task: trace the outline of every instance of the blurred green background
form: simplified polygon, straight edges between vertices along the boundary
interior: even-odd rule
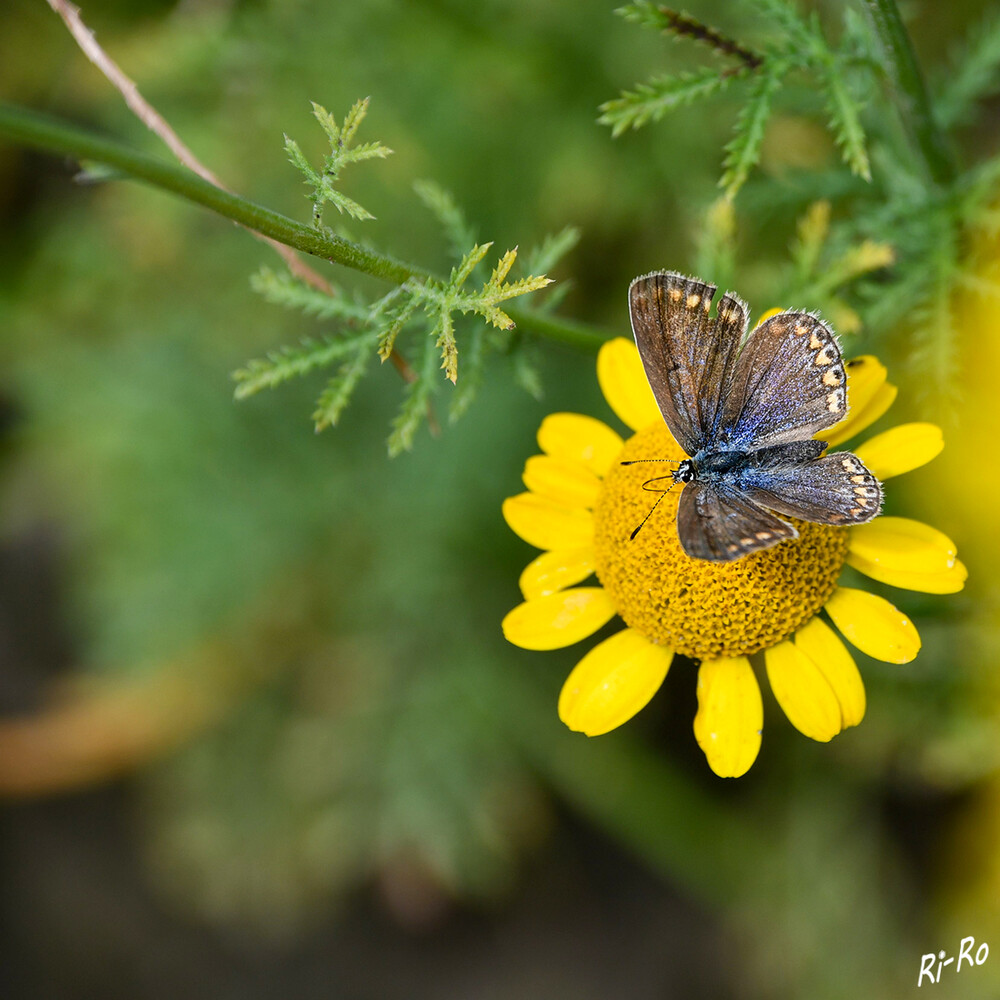
[[[597,389],[593,357],[544,343],[537,352],[546,395],[536,402],[497,361],[466,418],[390,462],[384,442],[402,385],[389,365],[364,382],[338,428],[315,436],[308,418],[321,381],[303,381],[235,405],[229,372],[270,348],[321,332],[320,324],[261,302],[248,277],[274,255],[227,221],[136,183],[74,184],[72,164],[0,144],[0,708],[0,789],[0,977],[3,997],[648,998],[911,996],[923,955],[972,936],[999,949],[984,965],[936,986],[935,997],[995,997],[1000,989],[1000,751],[992,559],[1000,555],[991,503],[963,507],[963,496],[995,497],[981,456],[967,449],[893,485],[895,511],[932,517],[968,557],[972,586],[956,598],[896,595],[925,638],[920,659],[904,668],[863,660],[869,716],[828,746],[811,744],[788,725],[768,694],[761,759],[739,783],[714,779],[692,737],[694,666],[680,660],[656,701],[624,730],[592,742],[565,732],[554,711],[559,688],[580,650],[535,655],[505,645],[498,623],[518,599],[517,574],[534,553],[503,525],[499,503],[516,491],[541,418],[564,408],[613,420]],[[352,170],[343,188],[378,217],[353,232],[377,248],[442,271],[448,264],[437,224],[411,191],[414,179],[431,178],[450,191],[494,249],[531,245],[571,224],[582,240],[551,276],[572,283],[562,313],[626,335],[625,289],[633,275],[661,267],[691,271],[736,104],[686,111],[616,140],[595,121],[599,104],[654,72],[698,62],[698,53],[621,21],[606,2],[188,0],[178,3],[101,0],[82,9],[100,41],[203,161],[237,192],[305,222],[310,207],[281,147],[286,131],[316,160],[323,151],[310,100],[341,114],[360,96],[372,97],[360,139],[381,138],[396,155]],[[5,0],[0,23],[0,97],[71,119],[166,157],[41,1]],[[737,203],[736,288],[760,311],[808,200],[793,171],[835,162],[829,137],[792,105],[771,124],[761,173]],[[988,4],[911,4],[917,51],[933,67]],[[760,27],[743,4],[698,0],[696,14],[751,43]],[[960,397],[948,440],[996,420],[987,384]],[[996,151],[999,104],[963,135],[965,155]],[[967,328],[973,368],[997,310],[970,306]],[[900,366],[901,413],[929,419],[916,379]],[[329,269],[329,276],[377,292],[378,283]],[[846,350],[906,351],[856,338]]]

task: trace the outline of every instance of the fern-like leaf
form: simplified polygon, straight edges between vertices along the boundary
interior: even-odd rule
[[[285,346],[268,353],[265,357],[249,360],[244,367],[232,372],[232,378],[238,383],[234,393],[235,399],[244,399],[266,388],[273,388],[293,378],[304,376],[317,369],[327,366],[354,350],[355,340],[305,340],[298,346]]]
[[[448,410],[449,422],[454,423],[465,414],[478,392],[483,380],[486,354],[485,345],[487,329],[480,324],[476,324],[469,335],[467,344],[463,352],[463,374],[461,382],[457,384],[450,401]]]
[[[393,421],[387,444],[390,457],[395,457],[403,452],[411,449],[416,432],[426,416],[428,406],[436,381],[433,376],[438,356],[434,341],[429,337],[425,343],[421,368],[416,380],[408,385],[401,408]]]
[[[451,194],[431,180],[419,180],[414,182],[414,189],[421,201],[435,216],[441,224],[448,242],[450,255],[460,261],[466,247],[475,242],[475,235],[464,214]]]
[[[612,126],[612,135],[616,137],[629,128],[637,129],[652,121],[658,121],[669,111],[721,92],[735,79],[749,72],[748,67],[742,66],[726,71],[721,71],[711,66],[673,76],[658,76],[643,84],[638,84],[635,91],[623,91],[620,97],[606,102],[600,106],[599,124]]]
[[[952,62],[952,68],[939,86],[937,99],[934,103],[935,117],[942,126],[948,127],[968,120],[977,101],[1000,90],[1000,11],[993,9],[970,32],[962,50]]]
[[[369,102],[366,98],[356,102],[345,117],[344,126],[338,126],[334,116],[319,104],[312,102],[313,114],[326,134],[331,148],[321,172],[314,170],[295,141],[285,135],[285,149],[291,163],[303,174],[312,190],[310,197],[313,203],[313,225],[321,229],[323,208],[327,204],[333,204],[339,212],[360,220],[373,219],[373,215],[361,205],[338,190],[336,186],[343,168],[349,164],[388,156],[392,151],[379,142],[371,142],[358,146],[352,146],[354,137],[367,112]]]
[[[408,298],[397,307],[382,314],[382,322],[378,329],[377,353],[383,362],[392,354],[397,337],[416,309],[419,301],[415,298]]]
[[[771,115],[774,98],[780,88],[783,77],[788,68],[786,63],[776,60],[770,60],[755,78],[748,101],[741,110],[736,123],[736,134],[726,147],[723,175],[720,182],[728,198],[733,199],[759,160],[767,123]]]
[[[580,230],[569,225],[558,233],[546,235],[541,244],[531,249],[526,255],[526,268],[529,274],[544,274],[553,269],[566,254],[576,247],[580,239]]]
[[[832,62],[826,74],[827,106],[830,116],[830,125],[836,142],[841,151],[842,157],[853,173],[867,181],[871,181],[871,170],[867,151],[865,134],[858,111],[858,104],[852,97],[836,62]]]
[[[328,294],[308,285],[286,272],[278,273],[265,266],[251,277],[251,287],[268,301],[322,319],[336,318],[361,323],[367,322],[371,309],[369,304],[360,299],[345,295],[338,289],[334,289],[335,294]]]
[[[446,377],[454,384],[457,380],[458,366],[458,351],[454,333],[454,324],[450,312],[443,308],[439,315],[437,324],[432,331],[431,336],[436,336],[435,345],[441,353],[441,367],[445,372]]]
[[[534,346],[533,344],[522,344],[513,357],[513,374],[515,383],[536,400],[541,400],[543,396],[542,382]]]
[[[782,30],[794,48],[804,55],[814,52],[817,42],[821,37],[816,30],[802,17],[794,3],[789,0],[750,0],[753,4],[767,20]]]
[[[815,277],[821,253],[829,233],[831,209],[831,202],[824,198],[812,203],[797,222],[797,238],[791,249],[791,255],[795,268],[799,285],[805,285]]]
[[[319,432],[330,426],[336,425],[366,370],[371,354],[372,343],[370,337],[358,340],[353,353],[329,382],[317,401],[317,407],[312,416],[316,431]]]

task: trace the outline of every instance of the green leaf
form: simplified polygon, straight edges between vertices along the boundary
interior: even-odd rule
[[[759,162],[766,126],[771,114],[774,98],[781,86],[783,77],[788,68],[787,63],[771,60],[755,77],[748,101],[741,110],[737,120],[735,137],[727,144],[724,171],[720,183],[729,199],[734,198],[753,168]]]
[[[268,301],[322,319],[336,318],[358,323],[367,323],[372,307],[363,300],[345,295],[339,288],[333,287],[331,295],[306,284],[287,272],[278,273],[265,266],[250,278],[251,287]]]
[[[463,258],[459,265],[452,270],[448,287],[458,290],[468,278],[477,265],[482,261],[492,246],[492,242],[479,245],[475,245]]]
[[[346,116],[345,121],[340,137],[340,143],[346,146],[350,144],[357,130],[367,113],[370,99],[366,97],[357,101],[352,107]]]
[[[742,66],[723,72],[711,66],[673,76],[660,76],[637,86],[635,91],[624,91],[620,97],[606,102],[600,106],[601,115],[598,122],[612,127],[612,135],[617,136],[629,128],[637,129],[652,121],[658,121],[670,110],[681,107],[725,90],[733,80],[748,73],[748,67]]]
[[[429,337],[425,343],[421,368],[416,380],[407,386],[403,403],[392,424],[392,428],[387,444],[390,457],[396,457],[403,452],[411,449],[416,432],[421,424],[426,418],[427,410],[436,381],[434,374],[438,355],[434,340]]]
[[[850,168],[853,173],[867,181],[871,181],[871,171],[866,146],[866,137],[860,120],[858,104],[848,91],[845,80],[841,75],[838,65],[834,62],[829,67],[825,80],[828,100],[827,107],[831,117],[831,129],[844,161]]]
[[[284,149],[291,163],[305,175],[307,182],[311,184],[315,187],[320,183],[320,177],[312,168],[309,164],[297,143],[286,135],[284,138]]]
[[[392,354],[397,337],[416,309],[418,304],[418,298],[411,297],[396,308],[385,313],[383,317],[383,322],[378,331],[377,353],[383,362]]]
[[[336,340],[330,339],[316,340],[306,339],[298,346],[285,346],[268,353],[265,357],[248,361],[245,366],[233,372],[231,377],[238,383],[233,396],[237,399],[244,399],[266,388],[273,388],[292,378],[299,377],[330,364],[354,350],[356,346],[356,340]]]
[[[791,255],[795,266],[798,284],[805,285],[815,278],[821,252],[829,234],[831,207],[831,202],[825,198],[812,203],[797,222],[797,238],[791,249]]]
[[[333,115],[316,102],[312,102],[313,113],[329,140],[331,149],[320,174],[311,167],[295,141],[285,136],[285,150],[292,164],[302,172],[313,191],[309,198],[313,203],[313,224],[317,229],[322,227],[322,212],[325,204],[332,203],[338,211],[359,220],[375,218],[369,211],[336,188],[342,170],[348,164],[388,156],[392,151],[379,142],[371,142],[355,147],[351,145],[358,128],[367,113],[368,98],[357,101],[347,114],[343,127],[338,126]]]
[[[541,244],[531,249],[526,255],[526,268],[529,274],[544,274],[552,270],[563,257],[577,246],[580,239],[580,231],[576,227],[568,226],[556,234],[546,235]]]
[[[969,32],[966,42],[937,88],[938,95],[934,105],[935,117],[944,128],[970,120],[977,101],[1000,90],[1000,11],[992,8]]]
[[[619,8],[614,12],[625,20],[653,30],[666,31],[670,29],[671,23],[666,9],[646,0],[636,0],[638,1]]]
[[[458,352],[454,334],[454,325],[450,312],[446,309],[442,309],[436,326],[432,331],[432,336],[436,335],[435,346],[440,350],[442,359],[441,368],[445,370],[446,377],[454,384],[457,380]]]
[[[813,52],[818,42],[825,46],[821,36],[800,14],[795,4],[788,0],[751,0],[751,2],[767,20],[784,31],[790,42],[804,54]]]
[[[441,224],[448,242],[450,255],[459,261],[463,256],[465,248],[475,242],[475,234],[465,218],[464,214],[450,193],[431,180],[418,180],[414,182],[414,189],[421,201],[435,216]]]
[[[486,328],[477,323],[469,334],[467,345],[463,352],[463,376],[452,394],[448,412],[449,422],[454,423],[464,415],[473,401],[483,381],[486,353],[485,348]]]
[[[515,382],[526,392],[536,400],[541,400],[544,394],[534,346],[530,344],[522,344],[513,357],[513,372]]]
[[[336,425],[360,380],[365,373],[371,353],[372,342],[369,337],[358,341],[354,352],[327,385],[320,397],[312,417],[317,433],[328,427]]]

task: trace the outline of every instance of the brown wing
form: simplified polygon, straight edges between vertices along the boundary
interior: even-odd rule
[[[883,496],[881,484],[855,455],[849,452],[837,452],[807,462],[750,469],[745,472],[741,485],[752,502],[782,514],[813,522],[837,525],[861,524],[871,520],[880,512]]]
[[[747,323],[747,309],[743,302],[729,292],[720,300],[717,318],[710,318],[708,313],[717,287],[673,272],[657,272],[634,279],[629,290],[630,315],[633,331],[650,385],[664,419],[675,438],[688,455],[693,455],[712,441],[721,416],[723,388],[730,376]]]
[[[731,562],[755,551],[767,548],[783,540],[796,537],[796,529],[736,491],[695,482],[685,485],[678,504],[677,527],[680,544],[689,557],[716,562]]]
[[[720,425],[724,428],[718,443],[733,448],[750,450],[806,439],[843,418],[847,413],[846,378],[840,348],[832,331],[817,317],[804,312],[782,312],[767,320],[751,331],[725,385]]]

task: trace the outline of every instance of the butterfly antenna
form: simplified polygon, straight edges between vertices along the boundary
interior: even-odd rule
[[[662,500],[664,496],[672,490],[676,484],[673,484],[665,490],[658,491],[660,494],[649,511],[637,527],[633,531],[630,536],[630,540],[634,540],[642,528],[656,509],[659,504]],[[649,482],[655,482],[656,478],[643,484],[643,488],[646,489]],[[665,477],[657,477],[660,478],[667,478]]]
[[[625,466],[637,464],[653,462],[662,464],[665,463],[680,464],[680,460],[666,459],[645,459],[641,460],[632,460],[620,462],[620,465]]]

